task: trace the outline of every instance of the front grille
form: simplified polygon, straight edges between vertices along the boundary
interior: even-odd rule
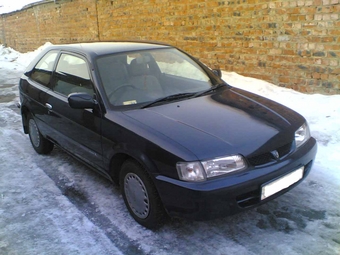
[[[292,142],[290,143],[289,143],[285,145],[278,148],[277,150],[280,156],[280,158],[286,155],[290,152],[292,146]]]
[[[276,161],[277,160],[270,151],[262,154],[248,158],[247,158],[250,164],[254,166],[256,166],[265,164]],[[292,142],[289,143],[276,149],[279,155],[279,158],[281,158],[287,155],[290,151],[292,147]]]
[[[261,165],[268,163],[272,161],[274,161],[274,160],[273,156],[269,153],[265,153],[263,154],[249,158],[248,159],[249,163],[254,166]]]

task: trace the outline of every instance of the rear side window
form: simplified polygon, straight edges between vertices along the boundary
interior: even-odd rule
[[[86,61],[79,57],[73,55],[65,54],[61,54],[56,68],[55,77],[55,82],[54,91],[55,91],[67,96],[71,93],[76,92],[85,92],[93,96],[94,92],[87,65]]]
[[[58,52],[54,51],[50,51],[39,61],[33,70],[30,77],[33,80],[45,86],[48,86],[50,82],[52,72],[55,61],[58,54]]]

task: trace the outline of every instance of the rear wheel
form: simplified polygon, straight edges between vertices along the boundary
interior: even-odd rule
[[[123,195],[124,201],[129,211],[132,216],[138,223],[147,228],[152,229],[156,229],[162,226],[166,218],[166,214],[161,201],[159,197],[158,193],[151,179],[145,171],[136,161],[128,160],[123,164],[120,175],[120,180],[121,190]]]
[[[54,144],[42,136],[40,132],[32,115],[29,115],[28,118],[28,131],[31,143],[35,151],[40,154],[47,154],[51,152],[54,146]]]

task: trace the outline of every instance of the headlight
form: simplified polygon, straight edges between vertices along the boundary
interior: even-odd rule
[[[295,133],[295,138],[296,146],[299,147],[307,141],[310,137],[310,133],[309,128],[307,123],[304,123]]]
[[[202,164],[206,172],[208,178],[225,174],[245,169],[246,168],[246,164],[241,155],[235,155],[234,156],[224,157],[206,161],[203,161]]]
[[[183,162],[177,163],[177,169],[179,176],[181,180],[190,181],[203,181],[208,178],[226,174],[237,171],[245,169],[247,165],[246,164],[242,156],[238,155],[234,155],[225,157],[199,162]]]
[[[177,169],[179,177],[181,180],[190,181],[201,181],[206,180],[206,176],[200,162],[181,162],[177,163]]]

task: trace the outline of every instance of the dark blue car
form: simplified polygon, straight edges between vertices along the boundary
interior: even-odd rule
[[[21,78],[20,87],[21,110],[24,131],[29,135],[33,147],[39,154],[49,154],[55,144],[120,186],[126,206],[134,219],[146,228],[158,228],[167,216],[180,217],[196,220],[207,220],[232,214],[264,203],[282,194],[300,183],[309,173],[317,151],[316,140],[310,136],[307,122],[301,115],[282,105],[257,95],[232,87],[222,80],[220,71],[210,69],[191,56],[172,46],[154,43],[138,42],[105,42],[49,46],[33,60]]]

